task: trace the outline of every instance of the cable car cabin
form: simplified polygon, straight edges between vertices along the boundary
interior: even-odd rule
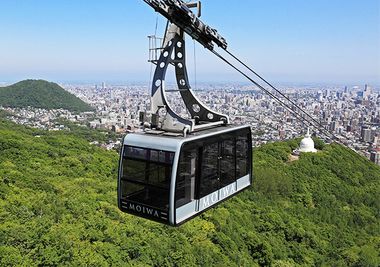
[[[252,182],[252,148],[251,131],[249,126],[228,126],[200,132],[184,137],[176,137],[160,135],[154,135],[143,133],[129,134],[125,136],[120,155],[118,186],[118,206],[122,211],[159,222],[176,226],[190,219],[250,186]]]

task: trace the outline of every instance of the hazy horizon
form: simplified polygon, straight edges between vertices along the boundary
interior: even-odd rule
[[[50,82],[54,82],[61,85],[68,85],[97,86],[101,87],[103,82],[108,86],[150,86],[151,82],[147,80],[135,81],[128,81],[116,80],[112,81],[90,80],[50,80],[39,78],[27,78],[25,79],[12,81],[0,80],[0,87],[11,85],[18,82],[28,79],[37,80],[45,80]],[[342,88],[346,86],[350,89],[357,86],[364,89],[365,85],[368,85],[376,91],[380,91],[380,84],[368,83],[364,83],[324,82],[282,82],[284,81],[275,82],[271,81],[272,84],[279,87],[289,86],[290,87],[332,87],[342,87]],[[252,83],[244,81],[209,81],[198,81],[197,86],[198,88],[192,85],[192,89],[202,89],[198,87],[213,85],[218,86],[234,85],[239,86],[251,86],[256,87]],[[176,83],[175,81],[171,81],[166,84],[173,87]]]

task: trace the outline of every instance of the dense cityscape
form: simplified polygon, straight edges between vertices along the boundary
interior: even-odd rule
[[[380,0],[314,1],[213,1],[209,0],[77,1],[6,1],[1,1],[0,33],[0,266],[261,266],[380,266]]]
[[[281,90],[300,107],[315,118],[331,132],[340,137],[342,142],[374,162],[380,165],[380,92],[374,88],[366,85],[350,87],[324,86],[282,87]],[[48,130],[60,130],[65,129],[65,125],[57,123],[58,119],[64,119],[93,128],[109,130],[121,134],[137,130],[140,124],[139,119],[139,112],[149,110],[150,102],[148,85],[108,85],[104,83],[97,85],[80,85],[66,84],[62,85],[66,90],[77,96],[95,108],[94,112],[84,112],[75,114],[66,110],[48,110],[32,108],[1,108],[13,114],[10,118],[17,123]],[[300,137],[305,134],[308,125],[296,118],[291,112],[271,98],[253,87],[245,85],[222,85],[201,84],[201,90],[195,90],[198,96],[210,107],[215,110],[229,115],[233,124],[248,124],[252,126],[254,146],[259,146],[264,143]],[[184,117],[188,117],[184,104],[178,92],[168,93],[168,99],[173,110]],[[103,145],[110,150],[120,142],[111,141]],[[312,128],[311,132],[319,138],[319,132]]]

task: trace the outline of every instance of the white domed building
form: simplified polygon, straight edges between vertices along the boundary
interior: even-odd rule
[[[299,148],[293,151],[294,156],[295,155],[299,155],[301,153],[309,152],[314,153],[318,152],[317,151],[314,146],[314,142],[310,134],[309,129],[308,127],[307,133],[303,139],[301,140]]]

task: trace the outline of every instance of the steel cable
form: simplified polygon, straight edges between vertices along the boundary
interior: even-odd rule
[[[210,51],[213,53],[223,61],[234,69],[250,81],[260,89],[266,93],[268,95],[274,99],[280,104],[285,107],[302,122],[305,121],[309,123],[309,125],[310,125],[319,130],[325,137],[330,138],[331,138],[331,136],[339,142],[339,138],[332,133],[327,130],[323,127],[319,127],[309,120],[305,118],[299,113],[294,110],[293,110],[291,106],[285,103],[279,98],[254,80],[237,67],[233,64],[230,62],[224,57],[214,50]]]
[[[322,128],[329,132],[335,138],[339,140],[339,138],[329,131],[317,120],[316,119],[301,108],[293,101],[274,86],[250,67],[237,57],[229,51],[227,50],[225,50],[229,55],[245,67],[251,72],[255,75],[265,83],[288,101],[299,110],[304,114],[307,116]],[[349,140],[350,139],[346,136],[342,134],[341,134],[345,139]]]

